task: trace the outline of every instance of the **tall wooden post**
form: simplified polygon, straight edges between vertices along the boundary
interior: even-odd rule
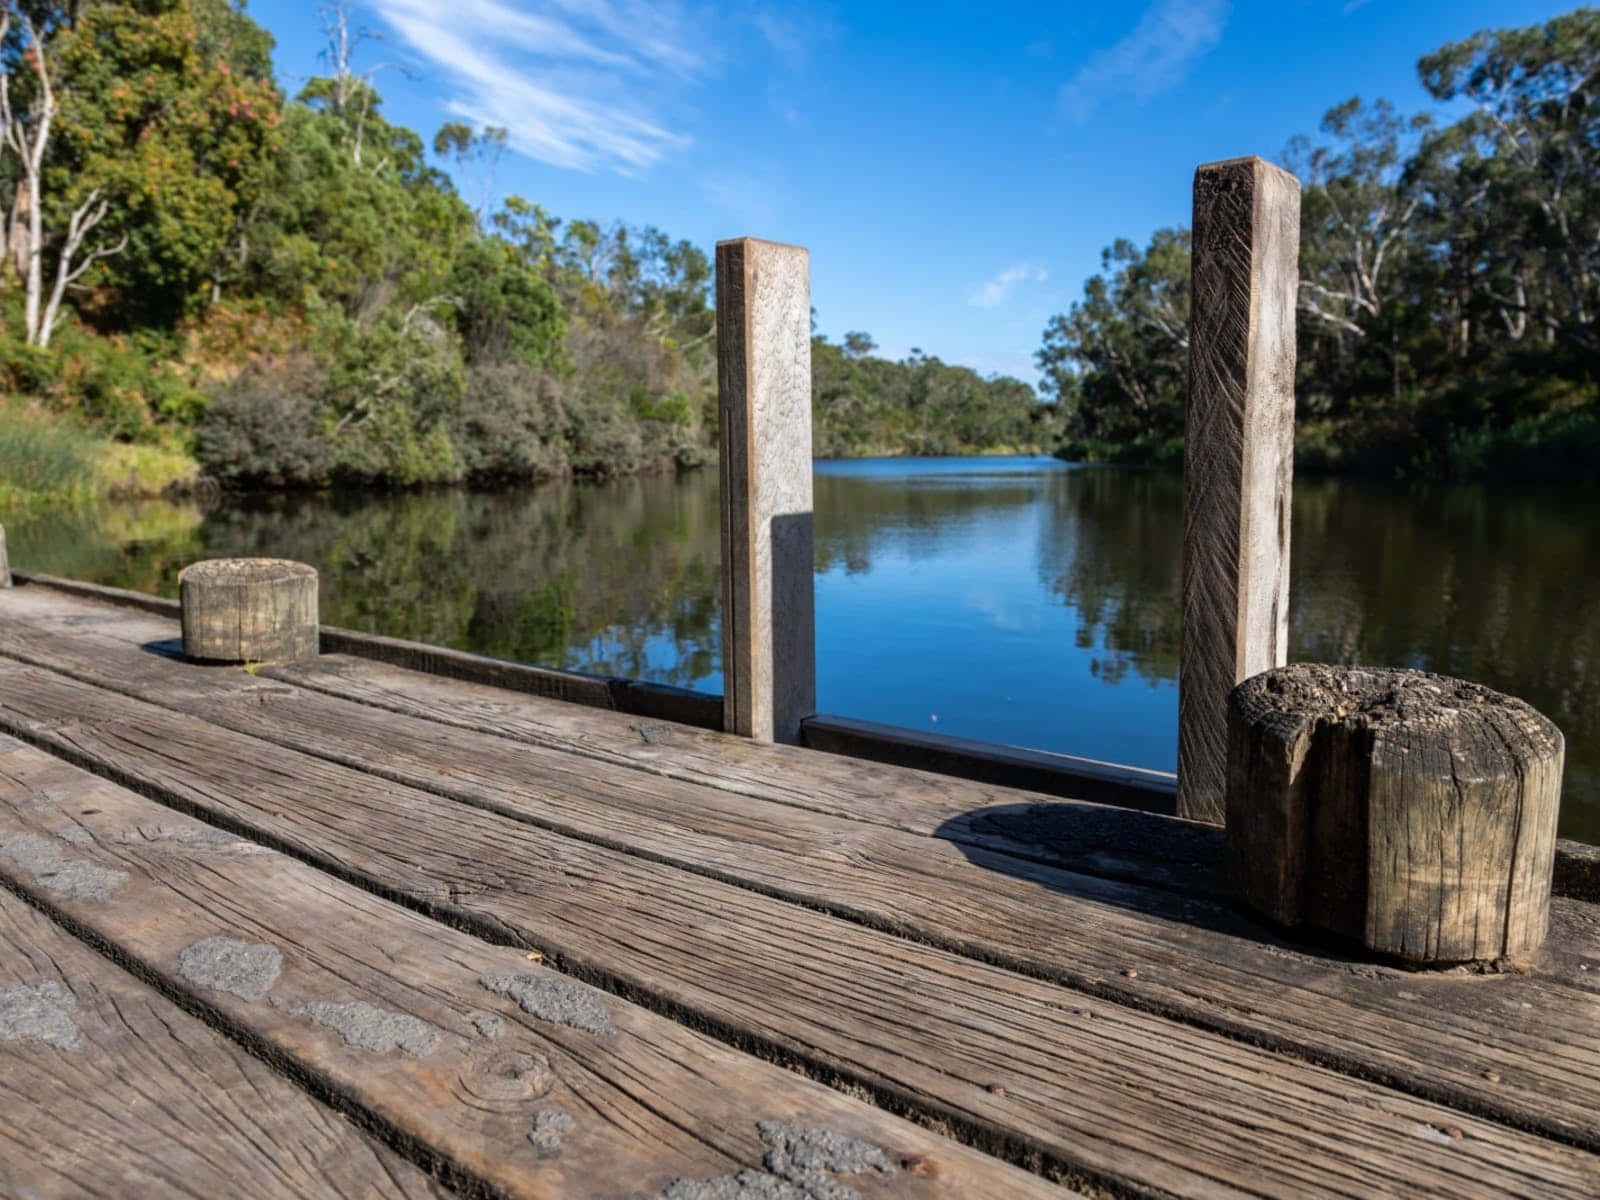
[[[0,588],[7,588],[11,586],[11,578],[9,570],[6,549],[4,528],[0,525]]]
[[[1179,716],[1178,814],[1193,819],[1223,822],[1227,753],[1226,702],[1231,687],[1248,677],[1286,663],[1300,191],[1295,177],[1257,157],[1202,164],[1195,174],[1188,405],[1186,411]]]
[[[722,541],[724,725],[727,730],[766,741],[798,743],[801,720],[815,710],[809,256],[804,248],[745,238],[718,243],[716,250]]]

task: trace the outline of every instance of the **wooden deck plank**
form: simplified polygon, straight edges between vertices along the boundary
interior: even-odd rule
[[[1560,949],[1542,978],[1418,975],[1264,941],[1264,931],[1225,908],[1055,871],[930,839],[859,827],[809,811],[735,805],[724,795],[576,759],[531,752],[497,739],[394,720],[356,705],[330,705],[231,673],[202,672],[115,644],[128,632],[119,621],[79,627],[96,649],[51,646],[46,656],[223,723],[440,793],[729,880],[1083,988],[1101,997],[1151,1008],[1359,1074],[1392,1080],[1421,1095],[1461,1104],[1589,1146],[1600,1145],[1600,1051],[1591,1034],[1600,1023],[1600,930],[1593,905],[1557,901]],[[249,687],[266,688],[242,708],[218,701]],[[1569,997],[1563,982],[1590,989]]]
[[[493,938],[533,943],[571,969],[765,1051],[798,1060],[1038,1161],[1138,1189],[1204,1194],[1362,1195],[1381,1185],[1441,1194],[1538,1194],[1600,1169],[1593,1156],[1260,1050],[633,857],[561,837],[38,670],[0,670],[0,721],[175,804],[188,806]],[[1509,1080],[1518,1070],[1496,1049]]]
[[[307,1095],[255,1058],[74,938],[16,896],[0,888],[0,1195],[29,1198],[154,1195],[211,1200],[220,1197],[422,1198],[451,1194],[407,1161]]]
[[[162,807],[18,742],[0,754],[0,877],[275,1062],[392,1135],[415,1142],[446,1178],[472,1189],[531,1196],[606,1197],[658,1195],[679,1179],[703,1181],[766,1165],[793,1180],[771,1156],[801,1129],[871,1142],[873,1169],[833,1180],[868,1197],[1054,1197],[1066,1194],[1053,1185],[536,965],[517,950],[487,944],[269,850]]]

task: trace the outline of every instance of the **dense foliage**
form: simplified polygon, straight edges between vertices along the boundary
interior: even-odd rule
[[[1320,145],[1296,138],[1284,158],[1303,184],[1297,385],[1298,455],[1304,465],[1408,475],[1593,475],[1600,470],[1600,10],[1586,7],[1537,27],[1481,33],[1426,56],[1418,66],[1423,84],[1439,102],[1470,102],[1471,112],[1446,126],[1426,115],[1403,120],[1388,103],[1346,102],[1327,113]],[[1171,462],[1181,450],[1189,299],[1188,232],[1156,231],[1145,250],[1123,240],[1105,252],[1104,273],[1089,280],[1083,299],[1048,325],[1037,359],[1066,426],[1068,456]]]
[[[818,337],[812,341],[814,456],[832,458],[898,454],[939,455],[1008,450],[1036,450],[1052,446],[1057,436],[1052,408],[1039,404],[1031,386],[1006,377],[985,379],[970,369],[949,365],[914,348],[906,359],[896,362],[870,355],[873,345],[867,334],[851,331],[838,346]]]
[[[560,220],[521,196],[488,210],[493,172],[508,132],[449,122],[430,141],[388,120],[370,75],[351,65],[356,42],[337,4],[328,6],[329,71],[287,98],[273,84],[272,39],[232,0],[0,0],[0,381],[13,401],[111,439],[192,452],[223,485],[262,488],[528,479],[699,465],[715,456],[715,360],[711,262],[702,250],[654,229]],[[900,365],[869,357],[861,334],[849,354],[819,341],[818,444],[834,452],[918,452],[1043,444],[1032,390],[1013,380],[990,381],[920,356]],[[475,207],[441,166],[484,191]]]

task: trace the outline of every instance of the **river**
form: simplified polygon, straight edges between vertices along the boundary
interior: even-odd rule
[[[828,712],[1168,770],[1175,769],[1181,483],[1174,474],[1067,465],[1042,458],[826,461],[816,464],[817,702]],[[1,517],[14,565],[174,596],[178,569],[201,557],[272,554],[310,562],[321,571],[324,622],[533,662],[720,691],[717,479],[706,472],[489,493],[458,491],[232,499],[214,506],[150,501]],[[1600,494],[1588,488],[1442,485],[1420,488],[1353,480],[1301,478],[1294,485],[1291,658],[1415,667],[1466,677],[1526,699],[1560,725],[1568,740],[1562,834],[1600,842]]]

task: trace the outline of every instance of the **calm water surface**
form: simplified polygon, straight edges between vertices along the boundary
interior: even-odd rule
[[[832,462],[816,464],[818,706],[830,712],[1168,770],[1175,769],[1181,484],[1176,476],[1017,458]],[[324,622],[546,664],[720,691],[717,479],[701,474],[513,491],[275,498],[211,508],[151,502],[8,518],[1,512],[14,565],[175,596],[177,570],[198,557],[277,554],[319,567]],[[1600,519],[1600,498],[1584,488],[1404,487],[1304,477],[1295,484],[1290,655],[1296,659],[1420,667],[1469,678],[1525,698],[1556,721],[1569,739],[1563,833],[1600,842]]]

